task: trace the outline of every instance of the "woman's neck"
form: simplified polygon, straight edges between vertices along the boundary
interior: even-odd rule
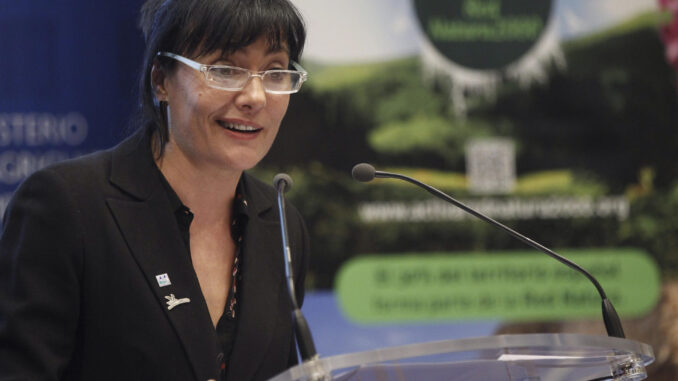
[[[190,208],[196,217],[196,223],[211,223],[228,221],[230,217],[236,188],[242,174],[240,171],[226,171],[207,166],[196,166],[189,161],[166,152],[161,158],[156,160],[156,164],[184,205]]]

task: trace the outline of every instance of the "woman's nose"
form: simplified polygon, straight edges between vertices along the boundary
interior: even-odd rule
[[[244,88],[239,93],[235,101],[238,108],[242,108],[254,112],[258,111],[266,106],[266,94],[262,79],[257,76],[252,76]]]

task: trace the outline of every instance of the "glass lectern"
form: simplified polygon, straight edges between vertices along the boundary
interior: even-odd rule
[[[353,380],[368,381],[426,381],[431,380],[462,381],[600,381],[604,380],[627,381],[643,380],[648,376],[644,367],[654,361],[653,349],[648,345],[631,340],[612,337],[572,334],[520,334],[441,341],[392,347],[363,352],[339,355],[307,361],[280,374],[269,381]]]

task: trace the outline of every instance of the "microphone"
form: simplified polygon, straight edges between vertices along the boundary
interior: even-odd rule
[[[318,357],[313,339],[307,322],[300,309],[296,298],[291,251],[289,244],[285,205],[284,193],[288,191],[292,188],[293,182],[290,176],[284,173],[280,173],[274,176],[273,185],[277,191],[277,198],[280,222],[282,245],[284,255],[285,271],[289,296],[293,307],[293,319],[295,326],[295,335],[300,355],[304,361],[312,360]]]
[[[361,163],[354,166],[352,170],[352,177],[356,180],[363,182],[368,182],[374,179],[376,174],[376,170],[372,165],[365,163]]]
[[[284,173],[279,173],[274,176],[273,181],[273,185],[277,190],[281,190],[284,193],[288,192],[292,187],[293,186],[293,182],[290,176]]]
[[[372,165],[365,163],[361,163],[354,166],[352,170],[352,177],[356,180],[363,182],[368,182],[376,178],[393,178],[407,181],[424,189],[435,196],[454,205],[468,213],[506,232],[515,238],[544,253],[582,274],[595,286],[602,300],[602,312],[605,325],[608,336],[612,337],[625,338],[625,336],[620,319],[610,300],[607,297],[602,287],[595,277],[583,268],[575,263],[540,244],[491,218],[467,206],[441,191],[437,189],[405,175],[380,171],[376,171]]]

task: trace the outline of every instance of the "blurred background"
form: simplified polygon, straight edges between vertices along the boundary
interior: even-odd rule
[[[358,184],[349,174],[356,163],[369,162],[379,169],[406,174],[422,180],[589,268],[598,278],[622,316],[627,337],[653,345],[657,361],[650,368],[650,380],[670,380],[678,378],[678,144],[678,18],[678,2],[670,0],[459,0],[443,2],[420,0],[293,0],[307,21],[308,39],[302,63],[311,77],[300,93],[294,95],[279,135],[269,155],[252,172],[268,183],[277,172],[288,172],[296,183],[288,196],[305,217],[312,236],[313,253],[304,308],[322,356],[414,342],[520,332],[566,332],[604,334],[596,291],[585,279],[547,257],[527,249],[524,244],[405,183],[390,179]],[[143,42],[136,24],[142,1],[28,0],[0,4],[0,214],[4,211],[15,187],[29,174],[45,165],[117,144],[135,127],[133,123]]]

